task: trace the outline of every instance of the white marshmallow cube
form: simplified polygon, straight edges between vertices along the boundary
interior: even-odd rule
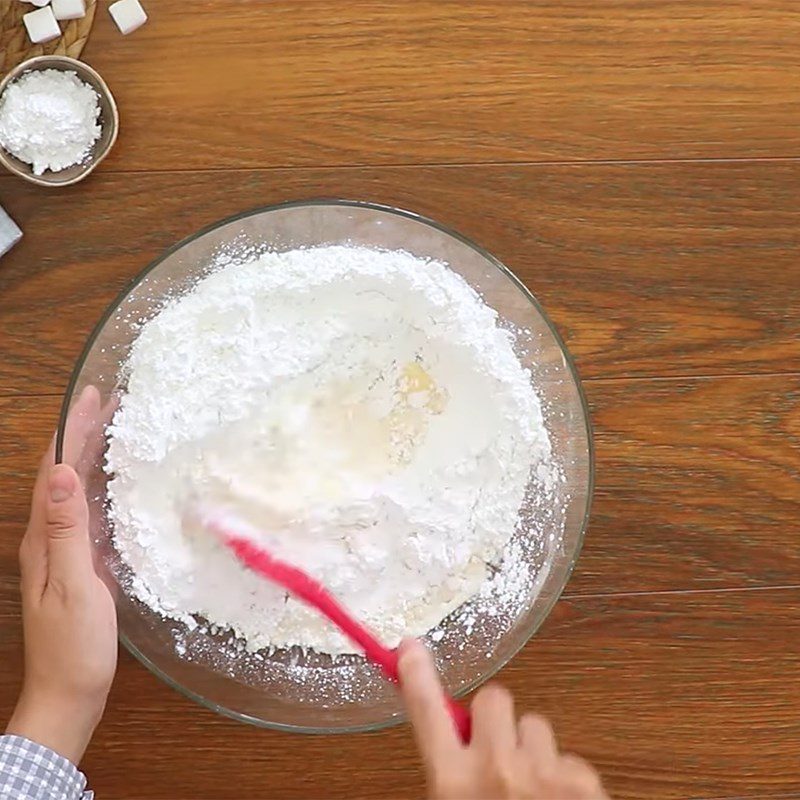
[[[86,12],[85,5],[85,0],[52,0],[51,8],[57,20],[71,20],[83,18]]]
[[[23,16],[23,21],[27,30],[28,35],[32,43],[38,44],[46,42],[59,37],[61,35],[61,31],[57,21],[50,7],[44,7],[35,11],[29,12]]]
[[[43,7],[49,4],[51,0],[22,0],[22,1],[38,7]]]
[[[126,35],[134,31],[143,25],[147,20],[147,16],[139,0],[119,0],[108,7],[109,11],[116,24],[122,33]]]
[[[22,237],[22,232],[7,213],[0,206],[0,255],[2,255],[14,246]]]

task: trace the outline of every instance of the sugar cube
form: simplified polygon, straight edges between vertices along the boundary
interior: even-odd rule
[[[36,44],[47,42],[60,36],[61,32],[60,28],[51,8],[49,6],[24,14],[23,19],[29,37],[32,42]]]
[[[109,11],[116,24],[122,33],[126,35],[141,27],[147,20],[147,16],[139,0],[119,0],[109,5]]]
[[[85,0],[52,0],[51,8],[57,20],[69,20],[78,19],[84,17],[86,12],[85,5]]]

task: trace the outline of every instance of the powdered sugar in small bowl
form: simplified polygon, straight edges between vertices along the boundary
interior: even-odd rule
[[[0,161],[10,172],[38,185],[56,187],[74,184],[88,176],[110,151],[117,138],[119,123],[117,107],[109,88],[97,72],[83,62],[67,57],[53,55],[29,59],[10,71],[0,83],[0,119],[6,109],[0,140]],[[30,80],[34,72],[49,77],[44,79]],[[28,93],[12,92],[14,87],[23,88],[27,85]],[[63,74],[63,80],[52,79]],[[52,132],[52,141],[47,137]]]

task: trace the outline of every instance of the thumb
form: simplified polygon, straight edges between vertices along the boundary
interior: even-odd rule
[[[65,464],[58,464],[51,468],[48,475],[46,517],[48,569],[48,579],[54,578],[66,585],[86,580],[93,571],[91,550],[88,533],[88,508],[83,490],[77,475],[71,467]]]

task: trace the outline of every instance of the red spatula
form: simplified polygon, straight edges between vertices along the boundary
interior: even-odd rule
[[[369,630],[351,616],[325,587],[302,570],[273,556],[270,552],[255,544],[247,538],[232,531],[218,520],[205,519],[206,526],[215,533],[246,567],[283,587],[297,598],[315,608],[332,622],[354,643],[363,650],[367,658],[380,667],[387,678],[398,683],[398,653],[383,646]],[[471,734],[471,719],[468,711],[451,698],[447,698],[449,711],[462,741],[468,744]]]

